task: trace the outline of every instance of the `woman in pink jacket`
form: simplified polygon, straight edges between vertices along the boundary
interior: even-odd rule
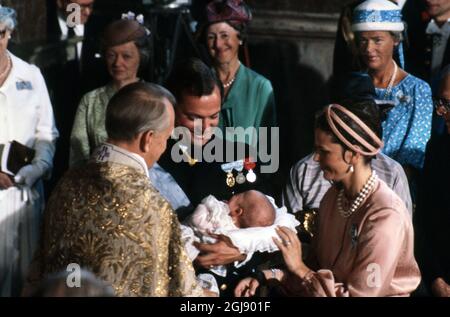
[[[320,206],[317,232],[313,239],[312,249],[308,256],[308,261],[303,262],[301,244],[295,232],[285,228],[279,228],[278,233],[280,239],[274,238],[275,242],[281,251],[286,265],[286,270],[271,270],[259,272],[241,281],[235,290],[235,296],[252,296],[259,285],[272,278],[280,281],[283,291],[290,296],[407,296],[416,289],[420,281],[420,272],[413,254],[413,229],[411,219],[403,202],[376,174],[371,168],[370,161],[382,148],[380,120],[378,107],[371,102],[363,102],[347,108],[337,105],[328,105],[317,119],[315,133],[315,160],[319,163],[325,178],[334,184],[324,196]]]

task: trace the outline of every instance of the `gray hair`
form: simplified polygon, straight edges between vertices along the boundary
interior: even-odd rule
[[[16,12],[13,8],[5,7],[0,5],[0,24],[1,24],[5,25],[8,30],[13,31],[17,25],[17,17]]]
[[[403,41],[403,36],[402,32],[398,31],[389,31],[390,35],[393,37],[394,41],[401,42]]]
[[[176,102],[172,94],[165,88],[156,84],[140,82],[125,86],[119,90],[111,99],[108,104],[106,113],[105,126],[109,139],[124,141],[131,141],[140,133],[150,130],[157,132],[162,132],[170,126],[169,118],[169,114],[164,98],[174,106]]]

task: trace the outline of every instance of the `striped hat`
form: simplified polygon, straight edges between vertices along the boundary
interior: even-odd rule
[[[356,7],[353,12],[352,29],[354,32],[363,31],[389,31],[400,32],[404,30],[404,25],[400,8],[392,2],[387,0],[367,0]]]

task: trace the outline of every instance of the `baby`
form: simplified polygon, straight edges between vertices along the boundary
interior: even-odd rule
[[[273,225],[275,218],[275,209],[273,205],[266,196],[262,193],[254,190],[250,190],[231,197],[228,203],[221,202],[217,200],[212,196],[208,196],[196,209],[188,221],[188,224],[200,235],[206,235],[210,232],[214,233],[218,230],[235,230],[240,228],[263,227]]]
[[[234,245],[244,254],[248,255],[247,259],[251,259],[253,252],[273,252],[278,250],[272,239],[276,235],[275,230],[275,226],[286,226],[294,230],[299,223],[292,214],[288,214],[285,207],[279,208],[275,205],[274,200],[260,192],[251,190],[232,196],[228,202],[219,201],[211,195],[202,200],[191,216],[187,218],[182,227],[182,239],[184,243],[189,257],[193,260],[198,256],[199,251],[193,244],[194,241],[199,241],[205,243],[213,243],[217,240],[209,235],[210,233],[217,234],[222,234],[228,237]],[[223,266],[217,266],[210,270],[221,276],[226,276],[226,268]]]

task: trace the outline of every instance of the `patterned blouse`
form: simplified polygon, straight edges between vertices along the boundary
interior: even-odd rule
[[[382,99],[393,100],[396,104],[388,113],[387,119],[382,123],[384,144],[383,152],[403,165],[410,165],[421,170],[424,162],[425,148],[431,134],[431,125],[433,110],[432,93],[429,85],[421,79],[408,74],[399,84],[393,87],[391,93],[386,96],[386,89],[376,88],[377,98]]]

